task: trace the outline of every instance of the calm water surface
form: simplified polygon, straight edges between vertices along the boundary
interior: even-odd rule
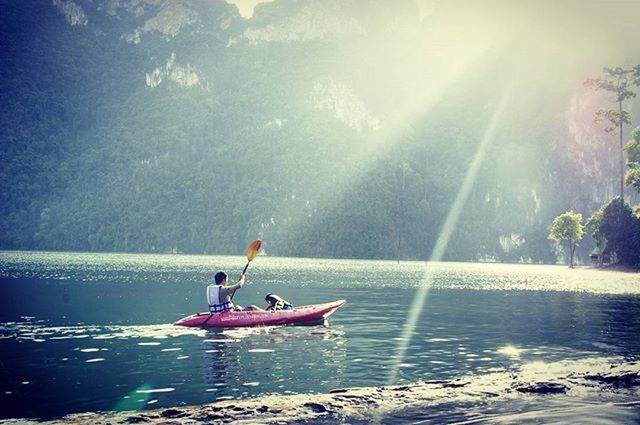
[[[219,268],[237,275],[246,261],[243,257],[1,252],[0,263],[0,418],[17,417],[49,418],[75,412],[140,409],[198,404],[217,400],[270,394],[325,392],[339,387],[387,385],[401,332],[416,289],[424,279],[424,263],[301,259],[258,257],[249,268],[248,283],[234,298],[238,303],[263,305],[266,293],[275,292],[297,305],[319,303],[345,298],[349,303],[334,314],[325,326],[206,330],[173,327],[171,323],[193,312],[206,310],[205,287]],[[604,357],[640,359],[640,275],[550,266],[448,263],[430,264],[432,287],[398,374],[398,382],[459,377],[515,369],[532,362],[550,362]],[[570,411],[576,413],[593,405],[588,401]],[[558,408],[548,409],[548,415],[557,414]]]

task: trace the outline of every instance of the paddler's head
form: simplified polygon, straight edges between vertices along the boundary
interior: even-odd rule
[[[215,275],[215,277],[214,277],[216,285],[226,285],[228,280],[228,276],[225,272],[221,271],[218,271]]]

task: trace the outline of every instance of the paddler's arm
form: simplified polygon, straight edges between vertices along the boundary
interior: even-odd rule
[[[222,287],[221,290],[220,296],[221,300],[227,300],[227,297],[231,297],[235,291],[243,286],[245,282],[245,277],[243,274],[239,281],[235,284],[230,286]]]

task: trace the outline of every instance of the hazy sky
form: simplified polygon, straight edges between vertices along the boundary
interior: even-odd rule
[[[228,3],[233,4],[237,7],[239,11],[241,16],[245,18],[252,18],[254,9],[257,4],[262,3],[273,1],[274,0],[226,0]]]
[[[640,15],[640,0],[412,0],[416,7],[417,17],[423,26],[433,29],[424,34],[430,37],[435,33],[446,43],[459,41],[466,45],[475,43],[479,40],[490,40],[503,44],[520,53],[546,61],[559,59],[574,65],[590,75],[604,66],[614,64],[629,65],[637,63],[640,56],[640,39],[638,35],[638,22]],[[228,3],[236,5],[241,15],[248,19],[252,17],[256,4],[280,0],[227,0]],[[372,11],[371,3],[363,0],[361,16],[364,20]],[[359,8],[358,3],[346,1],[345,12]],[[340,2],[328,1],[327,3],[340,7]],[[382,3],[390,0],[378,0]]]
[[[640,1],[636,0],[575,0],[553,1],[544,0],[528,1],[509,1],[489,0],[481,1],[459,0],[437,1],[417,0],[423,17],[428,20],[429,16],[447,17],[448,23],[457,24],[456,31],[465,32],[490,33],[506,42],[510,41],[521,45],[523,49],[528,49],[535,55],[542,53],[554,55],[561,54],[567,57],[589,62],[590,58],[609,56],[604,60],[621,61],[637,55],[640,51],[640,37],[638,37],[638,22],[640,15]]]

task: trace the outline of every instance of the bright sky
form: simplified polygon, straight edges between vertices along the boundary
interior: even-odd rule
[[[239,11],[241,16],[247,19],[249,19],[253,16],[253,12],[256,5],[260,3],[264,3],[269,2],[274,0],[226,0],[228,4],[233,4],[237,7]]]
[[[234,4],[238,9],[242,17],[249,19],[253,16],[253,12],[256,5],[260,3],[270,2],[275,0],[225,0],[230,4]],[[414,0],[418,6],[421,20],[428,16],[432,13],[434,8],[438,2],[438,0]]]

